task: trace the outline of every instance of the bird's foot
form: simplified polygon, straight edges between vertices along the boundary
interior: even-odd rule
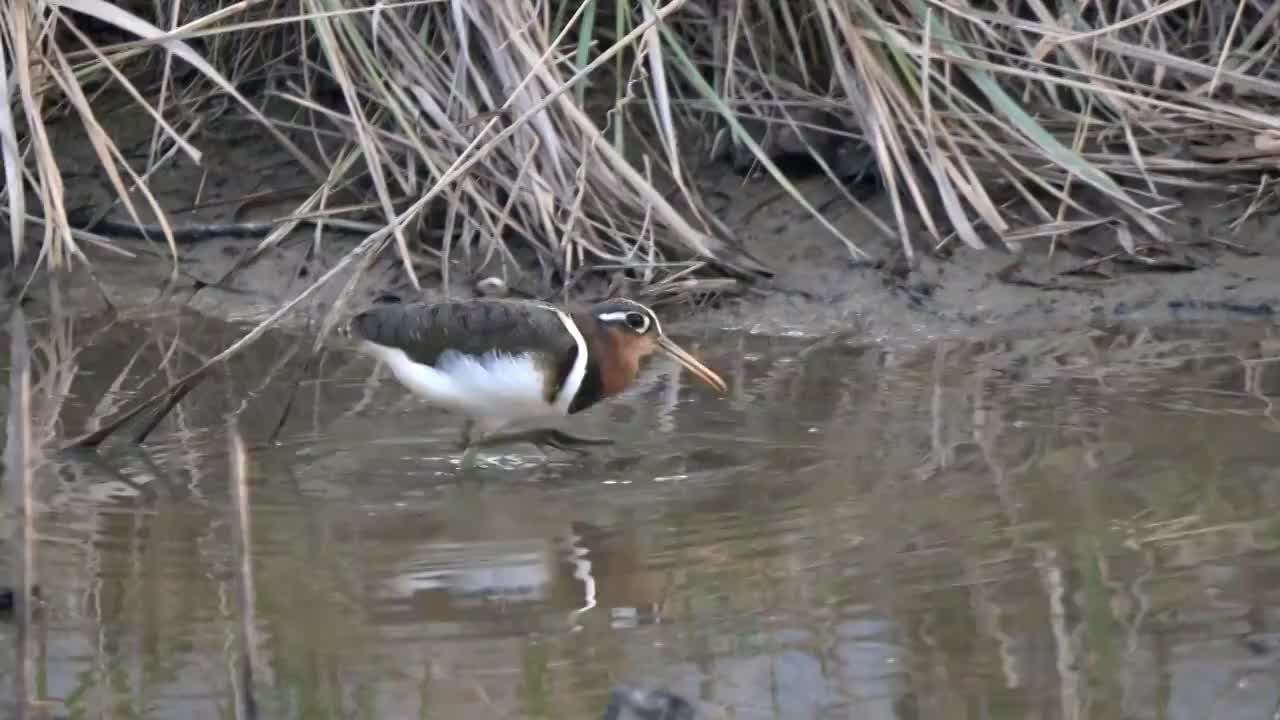
[[[553,448],[578,454],[586,454],[586,447],[608,445],[613,443],[612,439],[574,435],[558,429],[535,429],[517,432],[490,435],[471,443],[468,448],[480,448],[498,445],[513,444],[525,442],[534,445],[540,449]]]
[[[533,445],[541,451],[546,459],[548,449],[553,448],[580,456],[586,455],[589,447],[613,444],[613,439],[576,435],[557,429],[536,429],[505,433],[478,434],[473,432],[473,427],[467,426],[464,431],[458,447],[462,452],[460,469],[464,475],[470,475],[477,468],[480,451],[502,445],[528,443]]]
[[[526,440],[539,447],[549,447],[578,454],[585,454],[588,447],[612,445],[614,441],[608,438],[585,436],[580,436],[554,429],[539,431],[532,431],[533,437]]]

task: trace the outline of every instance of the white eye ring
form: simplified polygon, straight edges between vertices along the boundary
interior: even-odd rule
[[[628,312],[625,320],[628,327],[637,332],[642,334],[646,332],[649,328],[650,323],[648,317],[642,313],[636,312]]]
[[[598,316],[600,321],[608,323],[620,323],[626,326],[630,330],[639,334],[644,334],[649,331],[652,323],[650,318],[647,314],[636,311],[623,311],[617,312],[604,313]]]

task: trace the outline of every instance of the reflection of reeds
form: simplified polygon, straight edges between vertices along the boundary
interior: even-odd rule
[[[707,675],[763,668],[760,687],[787,679],[762,660],[785,662],[795,649],[818,658],[832,686],[910,697],[932,715],[971,699],[1036,703],[1044,716],[1083,716],[1096,707],[1169,707],[1181,685],[1183,634],[1168,631],[1167,613],[1205,600],[1197,569],[1251,552],[1274,552],[1274,524],[1259,519],[1273,501],[1276,479],[1233,478],[1231,467],[1208,479],[1205,454],[1265,467],[1271,454],[1256,429],[1266,408],[1242,396],[1242,388],[1267,395],[1266,377],[1232,374],[1231,395],[1204,395],[1206,370],[1242,364],[1227,351],[1193,348],[1140,332],[1129,337],[1067,336],[924,348],[918,354],[826,348],[784,363],[781,344],[764,351],[747,336],[724,355],[748,356],[732,379],[741,404],[702,405],[696,391],[677,399],[659,360],[630,425],[639,429],[681,400],[669,439],[733,454],[743,469],[715,471],[642,500],[656,514],[605,522],[611,542],[624,537],[637,560],[624,565],[590,544],[600,606],[575,618],[582,632],[543,638],[522,656],[522,695],[492,677],[490,647],[510,654],[510,624],[499,639],[470,637],[428,646],[433,664],[463,668],[456,677],[424,672],[433,707],[450,708],[450,692],[474,671],[502,715],[516,701],[554,717],[587,718],[620,666],[693,658]],[[349,503],[297,491],[285,498],[257,496],[257,553],[250,552],[246,457],[233,448],[230,508],[184,501],[140,507],[126,528],[117,507],[102,513],[97,536],[118,542],[88,543],[86,571],[98,584],[98,664],[83,683],[145,703],[137,687],[171,687],[173,679],[146,667],[130,678],[133,637],[161,639],[146,656],[206,665],[205,648],[185,649],[167,638],[202,637],[215,589],[227,519],[240,546],[225,596],[233,599],[220,628],[229,634],[238,715],[304,697],[337,709],[356,688],[404,694],[405,680],[371,669],[355,642],[376,643],[410,666],[416,657],[389,639],[436,633],[451,619],[422,604],[391,633],[375,622],[334,622],[361,610],[365,581],[384,570],[350,558],[380,557],[388,547],[383,518],[367,519]],[[1214,430],[1212,449],[1185,448],[1188,437],[1159,424],[1168,414],[1148,410],[1174,392],[1203,399],[1197,412],[1231,411],[1213,420],[1248,432]],[[247,407],[268,405],[266,387],[285,350],[283,344],[229,374],[249,381],[232,392],[246,439],[260,440]],[[660,626],[612,628],[609,610],[655,597],[653,575],[669,572]],[[626,500],[627,495],[575,487],[573,507],[529,508],[529,514],[593,515]],[[333,466],[300,469],[297,455],[253,452],[264,477],[339,477]],[[767,441],[792,462],[814,451],[805,444],[825,435],[824,464],[801,471],[759,461]],[[1135,443],[1148,455],[1118,469],[1096,451],[1114,440]],[[340,587],[301,612],[289,602],[306,583]],[[753,641],[761,632],[797,625],[817,640]],[[45,425],[43,384],[33,384],[33,431],[38,441]],[[708,681],[713,698],[737,707],[756,700]],[[656,536],[651,549],[615,530],[635,526]],[[351,383],[334,391],[342,403],[358,403],[362,387]],[[39,336],[32,346],[35,379],[47,378]],[[742,438],[716,439],[712,430],[729,420]],[[942,458],[922,480],[911,472],[923,459]],[[453,627],[483,627],[493,619],[470,614]],[[1130,528],[1132,547],[1116,547],[1117,527]],[[641,637],[666,640],[665,650],[646,650]],[[894,660],[893,666],[868,663],[866,651]],[[254,593],[251,557],[265,570]],[[705,467],[674,451],[669,462]],[[157,459],[166,469],[181,461],[169,452]],[[172,602],[181,586],[195,607]],[[638,471],[619,464],[617,475],[641,479]],[[197,472],[189,465],[175,466],[177,479]],[[41,547],[45,567],[56,567],[46,544]],[[103,366],[81,350],[81,366]],[[254,617],[267,631],[253,643]],[[118,569],[127,553],[133,575]],[[699,428],[699,409],[714,426]],[[411,527],[414,539],[436,532]]]
[[[30,356],[25,319],[22,309],[15,307],[10,322],[10,365],[9,410],[7,420],[7,443],[5,455],[6,479],[5,491],[9,495],[13,516],[18,519],[13,545],[15,550],[14,575],[14,601],[17,661],[15,679],[17,718],[21,720],[27,717],[33,691],[34,669],[31,629],[32,618],[31,601],[36,574],[34,562],[34,509],[32,503],[32,434]]]
[[[144,425],[143,431],[135,435],[134,442],[140,444],[168,413],[217,367],[234,357],[261,338],[284,317],[342,272],[352,263],[376,252],[388,241],[392,228],[387,227],[369,236],[355,249],[294,298],[284,304],[244,335],[201,365],[153,395],[141,401],[102,428],[74,440],[67,446],[74,448],[95,448],[133,419],[150,412],[150,416]],[[340,311],[343,304],[340,300],[333,306],[327,328]],[[407,213],[400,218],[400,223],[406,222],[411,215]],[[316,340],[317,345],[323,341],[323,332]]]
[[[257,658],[256,618],[252,561],[252,548],[247,475],[247,457],[243,441],[233,421],[228,431],[231,491],[233,510],[233,526],[236,532],[235,548],[238,565],[240,617],[240,672],[232,677],[232,685],[236,690],[236,718],[241,719],[258,717],[254,688],[254,674],[259,665]]]

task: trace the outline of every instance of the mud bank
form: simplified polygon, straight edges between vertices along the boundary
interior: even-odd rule
[[[1174,199],[1181,205],[1166,212],[1168,236],[1156,242],[1134,237],[1138,257],[1125,252],[1112,225],[1100,224],[1087,231],[1023,241],[1017,255],[995,241],[985,250],[969,248],[956,239],[936,248],[918,216],[908,216],[917,253],[909,261],[895,240],[885,238],[823,179],[807,182],[806,196],[815,207],[828,207],[828,218],[874,260],[858,261],[826,228],[769,181],[724,177],[718,190],[734,199],[722,212],[747,249],[776,272],[770,292],[738,303],[720,315],[723,320],[767,332],[855,330],[872,337],[970,336],[999,331],[1066,329],[1125,321],[1163,323],[1189,320],[1233,322],[1272,321],[1280,309],[1280,254],[1273,239],[1280,233],[1280,214],[1258,213],[1239,223],[1243,207],[1225,194],[1187,193]],[[883,193],[864,203],[884,223],[893,224],[890,200]]]
[[[697,180],[710,205],[746,250],[775,274],[746,293],[690,311],[674,307],[663,312],[697,326],[719,326],[772,334],[821,335],[847,332],[876,341],[904,340],[1139,321],[1160,323],[1179,320],[1270,321],[1280,310],[1280,251],[1271,240],[1280,232],[1280,215],[1258,211],[1240,223],[1244,205],[1201,192],[1174,198],[1180,205],[1167,213],[1169,236],[1156,243],[1135,238],[1142,261],[1122,251],[1115,228],[1104,223],[1082,232],[1024,240],[1017,256],[993,240],[990,249],[976,251],[955,240],[936,248],[920,218],[907,216],[917,253],[909,262],[895,239],[886,237],[825,178],[815,176],[796,184],[805,197],[873,259],[860,259],[768,178],[742,178],[725,168],[704,172]],[[177,290],[167,299],[221,319],[252,322],[266,317],[313,283],[361,240],[365,232],[324,232],[306,225],[228,277],[262,238],[203,238],[183,243]],[[298,178],[288,159],[264,139],[241,142],[200,167],[178,163],[152,180],[152,190],[165,208],[200,208],[170,215],[175,224],[263,221],[290,213],[297,204]],[[175,271],[165,246],[134,239],[114,242],[130,256],[85,244],[94,277],[112,303],[129,308],[155,301]],[[355,286],[348,302],[356,308],[388,293],[404,298],[415,296],[398,255],[389,248]],[[337,299],[349,275],[342,272],[305,302],[286,324],[312,322]],[[69,180],[70,193],[80,205],[112,202],[105,183],[92,170]],[[451,268],[450,295],[471,294],[476,279],[493,271],[463,257]],[[73,275],[71,303],[89,313],[103,299],[83,266]],[[889,197],[883,191],[864,201],[868,210],[892,228],[894,213]],[[90,148],[64,145],[73,166],[95,168]],[[443,296],[438,270],[423,272],[423,294]],[[43,277],[31,284],[34,303],[49,302]],[[29,276],[29,269],[9,279],[21,283]],[[112,217],[129,219],[118,207]],[[206,285],[193,294],[192,283]]]
[[[871,263],[857,260],[818,224],[780,209],[770,219],[777,227],[740,228],[743,244],[775,272],[775,277],[742,295],[693,310],[678,305],[663,312],[689,325],[741,329],[763,334],[816,335],[847,333],[874,341],[909,341],[940,337],[976,337],[998,332],[1068,329],[1126,321],[1160,323],[1181,321],[1272,322],[1280,309],[1280,256],[1266,239],[1276,232],[1259,228],[1236,249],[1179,243],[1173,249],[1187,254],[1198,267],[1184,270],[1115,269],[1115,259],[1098,262],[1094,273],[1071,272],[1091,262],[1066,252],[1027,251],[1020,258],[998,248],[982,251],[960,248],[946,257],[920,252],[912,269],[888,242],[866,243],[863,248],[881,260]],[[168,300],[220,319],[249,322],[263,319],[303,290],[356,244],[352,237],[329,238],[318,248],[309,239],[272,250],[237,274],[226,286],[175,291]],[[139,243],[122,243],[139,257],[130,260],[94,251],[93,273],[113,304],[130,308],[156,299],[173,269],[162,253]],[[256,242],[241,240],[210,240],[190,249],[180,268],[179,285],[217,280]],[[413,297],[394,252],[388,250],[358,285],[349,302],[353,308],[372,303],[380,294]],[[347,277],[344,273],[316,293],[285,324],[298,325],[314,319],[335,300]],[[70,304],[82,309],[103,304],[100,295],[83,272],[77,272]],[[33,283],[36,304],[47,302],[43,279]],[[458,278],[451,292],[464,296],[473,291],[464,278]],[[444,296],[440,287],[427,281],[422,289],[427,296]]]

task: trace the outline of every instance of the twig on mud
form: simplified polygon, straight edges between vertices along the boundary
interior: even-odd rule
[[[1100,292],[1098,289],[1071,285],[1064,283],[1036,281],[1023,275],[1021,271],[1025,259],[1020,257],[1002,268],[993,274],[999,281],[1009,285],[1027,287],[1049,291],[1058,291],[1077,292],[1089,294],[1096,294]]]
[[[295,218],[289,217],[277,220],[260,222],[208,223],[192,223],[171,228],[173,239],[180,244],[191,243],[214,239],[229,238],[241,239],[265,237],[285,222],[292,221],[314,224],[322,224],[336,233],[367,234],[377,230],[377,224],[333,218],[319,218],[313,217]],[[162,236],[163,230],[159,224],[141,224],[104,219],[93,222],[87,227],[81,229],[100,235],[146,239],[157,236]]]
[[[1100,255],[1082,262],[1059,272],[1063,275],[1077,275],[1086,274],[1093,271],[1101,265],[1116,259],[1125,254],[1125,251],[1122,250]],[[1104,274],[1099,271],[1098,274]]]
[[[1208,239],[1214,243],[1221,245],[1241,256],[1248,257],[1260,257],[1262,253],[1246,246],[1240,243],[1225,239],[1211,234]]]

